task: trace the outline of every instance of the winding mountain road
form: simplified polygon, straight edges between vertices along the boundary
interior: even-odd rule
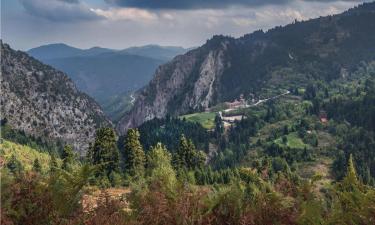
[[[270,100],[273,100],[285,95],[289,94],[290,92],[291,91],[286,91],[285,93],[278,95],[265,99],[257,100],[259,101],[255,103],[250,105],[246,104],[243,108],[242,106],[241,109],[244,109],[259,105],[260,104],[266,102]],[[232,109],[228,109],[224,110],[224,112],[228,112],[233,111],[239,109],[237,108],[230,108]]]
[[[133,94],[130,95],[131,99],[131,104],[134,105],[135,100],[136,100],[134,96],[133,95]]]

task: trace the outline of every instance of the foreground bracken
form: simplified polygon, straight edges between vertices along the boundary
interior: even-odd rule
[[[286,224],[374,224],[375,218],[375,190],[362,184],[358,179],[351,158],[346,175],[343,181],[335,184],[322,195],[318,195],[315,190],[315,182],[319,180],[318,175],[311,180],[295,180],[291,175],[279,173],[276,179],[272,182],[263,179],[261,174],[252,169],[240,168],[240,178],[228,185],[200,186],[190,184],[176,176],[171,165],[167,152],[161,148],[153,150],[153,166],[147,175],[132,182],[131,189],[110,189],[102,191],[91,192],[91,200],[87,201],[88,197],[83,193],[88,189],[84,187],[93,171],[89,166],[84,166],[78,171],[70,173],[59,170],[47,177],[33,172],[11,176],[3,169],[2,176],[2,197],[1,220],[2,224],[21,224],[25,225],[48,224],[124,225],[129,224],[219,224],[247,224],[251,225]],[[83,198],[86,203],[81,205]]]

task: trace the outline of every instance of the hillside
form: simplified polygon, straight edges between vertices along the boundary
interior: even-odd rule
[[[260,31],[249,34],[237,39],[223,36],[215,36],[202,46],[174,59],[156,70],[154,77],[147,87],[141,90],[133,108],[118,124],[117,128],[120,133],[124,133],[129,127],[135,127],[152,118],[164,118],[167,114],[174,115],[180,115],[193,112],[202,111],[219,103],[236,99],[242,94],[248,99],[255,97],[256,99],[266,94],[269,90],[288,89],[316,80],[330,81],[345,76],[356,68],[363,61],[369,61],[375,58],[375,22],[375,16],[374,3],[367,3],[339,15],[330,16],[291,24],[284,27],[277,27],[266,32]]]
[[[6,124],[29,135],[57,141],[58,140],[73,145],[76,150],[83,153],[87,150],[88,144],[94,138],[95,130],[102,126],[111,126],[111,124],[107,119],[100,107],[93,99],[79,91],[71,80],[63,73],[30,57],[24,52],[12,50],[9,45],[1,43],[1,88],[2,92],[1,99],[1,115],[2,125]]]
[[[14,157],[20,162],[21,166],[24,170],[29,171],[32,169],[34,161],[36,159],[40,162],[42,172],[48,172],[50,168],[51,157],[50,154],[38,151],[38,150],[28,146],[15,143],[10,141],[2,140],[0,144],[0,157],[4,164],[6,164]],[[61,164],[61,160],[57,160],[57,164]]]

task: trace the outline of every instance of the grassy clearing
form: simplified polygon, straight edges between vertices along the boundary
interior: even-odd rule
[[[204,128],[209,129],[213,129],[215,125],[214,121],[215,119],[216,113],[214,112],[205,112],[203,113],[196,113],[192,114],[184,115],[180,117],[181,119],[185,118],[187,121],[201,124]]]
[[[298,134],[296,132],[292,132],[294,133],[291,133],[286,136],[287,137],[287,141],[286,145],[285,142],[284,144],[282,138],[279,138],[275,140],[275,143],[281,145],[285,145],[291,148],[298,149],[302,149],[306,147],[307,147],[308,149],[309,145],[305,144],[301,138],[299,138]]]
[[[316,191],[317,193],[323,189],[328,187],[332,184],[333,178],[331,174],[331,168],[333,161],[332,159],[324,157],[320,157],[322,158],[319,158],[313,162],[307,162],[299,163],[298,165],[297,174],[303,178],[307,179],[311,179],[314,175],[320,175],[321,179],[316,182]]]
[[[318,147],[322,149],[334,148],[335,147],[337,143],[336,144],[336,140],[330,133],[323,131],[318,131],[317,134],[318,134],[318,138],[319,142]]]
[[[12,156],[13,155],[20,161],[23,166],[25,170],[31,170],[35,159],[39,158],[38,159],[41,165],[42,171],[48,171],[51,158],[49,154],[41,152],[28,146],[19,144],[5,140],[2,140],[0,144],[0,156],[5,162],[6,163]],[[61,163],[61,160],[58,159],[58,163]]]

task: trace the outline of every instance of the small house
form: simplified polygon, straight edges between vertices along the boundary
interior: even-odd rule
[[[326,111],[320,111],[319,116],[321,122],[323,123],[327,123],[328,121],[328,117]]]

